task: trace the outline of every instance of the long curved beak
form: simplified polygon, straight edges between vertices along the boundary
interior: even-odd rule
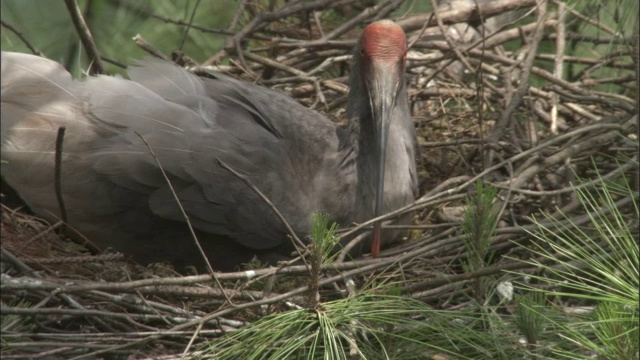
[[[388,64],[374,64],[370,79],[367,83],[367,89],[369,93],[370,104],[377,134],[376,135],[376,144],[378,163],[376,174],[377,179],[376,184],[376,192],[374,213],[374,217],[382,216],[382,210],[384,195],[384,187],[386,152],[389,126],[391,121],[391,114],[394,107],[397,93],[400,82],[401,75],[396,67]],[[374,258],[379,255],[381,243],[381,222],[379,221],[374,223],[372,247],[371,254]]]

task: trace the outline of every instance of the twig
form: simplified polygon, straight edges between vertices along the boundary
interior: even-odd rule
[[[65,230],[65,226],[64,224],[68,223],[68,218],[62,188],[62,164],[63,146],[66,127],[59,127],[57,133],[55,148],[55,157],[54,180],[54,184],[56,196],[61,216],[62,221],[61,230],[63,233]]]
[[[287,231],[293,242],[294,247],[303,260],[302,251],[306,246],[298,237],[295,232],[288,223],[284,217],[280,212],[266,196],[245,176],[239,173],[232,168],[219,158],[217,160],[219,165],[231,173],[246,184],[253,191],[257,194],[274,213],[278,218],[284,226]]]
[[[54,224],[50,226],[46,229],[40,232],[23,243],[20,249],[21,251],[28,247],[31,244],[37,240],[40,239],[54,230],[58,228],[63,225],[64,225],[64,221],[59,221]]]
[[[235,48],[235,44],[240,43],[251,32],[259,28],[264,26],[267,22],[291,15],[291,14],[303,11],[311,11],[317,8],[323,7],[331,3],[334,0],[314,0],[300,3],[294,3],[293,5],[285,6],[277,11],[261,13],[234,35],[226,40],[223,49],[218,52],[213,56],[203,63],[203,65],[212,65],[218,63],[228,52],[230,50]]]
[[[512,99],[503,112],[495,126],[493,132],[487,137],[487,142],[494,143],[500,139],[510,122],[513,113],[521,103],[529,87],[529,76],[531,72],[539,44],[542,38],[544,31],[544,22],[546,14],[546,10],[547,0],[538,0],[538,27],[530,41],[529,45],[528,54],[522,66],[523,70],[520,77],[518,88]],[[485,164],[487,167],[489,164]]]
[[[314,11],[313,14],[314,20],[318,29],[319,33],[320,31],[321,38],[325,38],[325,34],[320,17],[320,12],[316,11]]]
[[[573,15],[582,20],[614,36],[619,36],[619,33],[613,29],[603,24],[599,21],[594,20],[591,18],[582,14],[578,11],[573,8],[574,7],[569,7],[569,12]],[[554,3],[559,3],[557,4],[563,3],[560,1],[554,0]]]
[[[195,330],[189,341],[182,354],[182,358],[184,358],[188,355],[189,351],[193,344],[197,336],[200,332],[201,331],[204,324],[205,323],[200,323]]]
[[[412,40],[409,43],[407,47],[407,51],[413,48],[416,43],[423,35],[426,30],[428,25],[431,21],[431,17],[428,21],[425,21],[423,26],[416,35],[414,35]],[[436,13],[432,13],[432,17],[434,14]]]
[[[11,262],[16,268],[25,273],[32,273],[34,270],[19,259],[10,252],[3,247],[0,247],[0,252],[4,258],[5,258]]]
[[[10,31],[14,33],[29,49],[33,54],[40,56],[44,56],[42,53],[33,46],[31,44],[23,35],[21,32],[20,32],[14,27],[8,23],[3,20],[0,20],[0,25],[6,28]]]
[[[161,52],[153,47],[150,43],[148,43],[139,33],[132,38],[138,47],[155,57],[159,58],[168,62],[171,60]]]
[[[566,4],[563,2],[558,3],[558,4],[558,22],[556,26],[556,32],[557,36],[556,45],[556,55],[554,63],[554,76],[562,79],[563,73],[563,62],[566,42],[565,35]],[[550,115],[551,125],[550,132],[555,135],[558,131],[558,112],[559,96],[556,94],[552,94],[552,106]]]
[[[469,72],[475,73],[476,69],[471,66],[467,60],[465,56],[463,56],[457,44],[452,40],[448,30],[445,27],[441,17],[439,15],[438,5],[436,0],[431,0],[433,11],[434,18],[436,19],[437,24],[440,29],[442,34],[447,42],[451,50],[455,53],[456,57],[464,66]]]
[[[385,0],[371,7],[365,9],[357,15],[341,25],[322,38],[321,41],[325,41],[330,40],[337,38],[350,30],[359,24],[366,19],[368,19],[374,16],[382,9],[390,5],[394,0]]]
[[[52,257],[40,258],[29,258],[24,260],[25,263],[30,264],[39,264],[37,265],[47,264],[64,263],[62,264],[81,263],[92,263],[108,261],[121,261],[125,259],[124,255],[120,253],[108,253],[106,254],[79,256]]]
[[[178,49],[179,50],[181,51],[183,47],[187,37],[189,31],[192,26],[193,21],[198,7],[201,1],[202,0],[197,0],[192,11],[191,16],[188,23],[185,28],[179,44]]]
[[[101,56],[101,59],[107,63],[114,65],[123,69],[127,69],[127,65],[126,65],[123,63],[107,57],[105,56]]]
[[[462,23],[473,23],[477,16],[476,12],[480,12],[484,18],[487,18],[505,12],[535,6],[538,0],[520,0],[516,1],[506,0],[496,0],[485,3],[467,2],[460,4],[454,9],[440,12],[440,16],[445,24]],[[437,25],[433,18],[431,13],[424,13],[409,17],[398,22],[399,25],[406,31],[410,31],[417,30],[423,27],[425,21],[429,23],[428,27]]]
[[[502,189],[509,189],[514,192],[524,194],[531,196],[548,196],[573,193],[577,190],[587,188],[592,188],[596,185],[602,183],[607,180],[613,179],[629,170],[634,169],[635,167],[634,161],[637,161],[637,156],[632,158],[630,162],[622,165],[618,168],[610,173],[589,181],[579,183],[581,184],[568,186],[555,190],[536,191],[532,190],[523,189],[497,183],[487,182],[495,187]]]
[[[208,259],[207,255],[200,244],[194,229],[187,214],[182,205],[180,200],[175,191],[171,182],[158,158],[150,145],[142,135],[136,131],[135,133],[143,142],[147,148],[150,154],[154,159],[155,162],[162,174],[180,210],[184,220],[199,251],[203,258],[207,267],[207,269],[214,280],[223,293],[228,303],[233,306],[234,304],[224,291],[224,288],[220,282]]]
[[[119,0],[108,0],[115,3],[120,8],[124,8],[129,9],[138,14],[155,19],[156,19],[168,24],[172,24],[182,26],[189,26],[189,27],[202,32],[207,33],[230,35],[233,35],[233,32],[228,30],[208,28],[200,25],[191,23],[187,23],[180,19],[171,19],[157,14],[151,11],[149,11],[149,7],[144,6],[140,6],[137,4],[145,4],[141,2],[135,2]]]
[[[90,64],[88,73],[92,75],[100,74],[104,74],[105,72],[99,53],[92,36],[91,33],[75,0],[64,0],[74,25],[87,54],[90,60]]]
[[[362,241],[372,234],[371,233],[370,231],[367,231],[360,234],[359,234],[349,241],[349,243],[342,249],[335,262],[337,263],[344,262],[345,259],[352,249],[359,245],[361,245]],[[387,227],[382,227],[385,228],[389,228]]]
[[[244,12],[246,7],[249,0],[242,0],[238,6],[230,24],[228,28],[228,33],[229,31],[231,36],[233,33],[236,29],[241,17]]]

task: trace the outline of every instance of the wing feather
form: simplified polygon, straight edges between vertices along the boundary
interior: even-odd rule
[[[65,141],[64,190],[75,220],[97,237],[110,237],[119,229],[140,233],[143,229],[158,232],[169,227],[161,221],[184,221],[182,215],[156,161],[140,138],[144,137],[158,158],[194,226],[204,233],[228,236],[245,246],[255,249],[270,249],[288,242],[284,228],[268,206],[245,184],[218,164],[218,158],[248,177],[284,215],[297,232],[308,233],[311,213],[315,210],[337,213],[340,209],[330,209],[316,196],[324,192],[317,189],[316,175],[339,170],[338,162],[307,149],[311,145],[329,152],[337,150],[336,126],[328,120],[306,109],[281,93],[221,76],[216,79],[199,78],[176,66],[152,58],[129,70],[130,79],[102,76],[76,82],[58,63],[30,55],[2,53],[2,149],[10,163],[3,165],[3,176],[39,212],[57,213],[57,204],[52,181],[55,132],[59,126],[67,126],[70,135]]]

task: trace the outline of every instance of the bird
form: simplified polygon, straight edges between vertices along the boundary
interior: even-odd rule
[[[140,263],[169,262],[179,268],[203,262],[177,201],[181,204],[210,263],[218,271],[232,271],[255,258],[268,265],[291,257],[294,247],[280,218],[248,185],[221,165],[226,163],[262,192],[301,238],[310,235],[313,213],[324,213],[341,226],[362,222],[412,203],[417,195],[416,158],[416,135],[410,111],[405,78],[407,44],[404,30],[392,20],[381,20],[365,26],[354,49],[346,110],[347,124],[342,127],[277,90],[238,80],[218,72],[200,77],[174,64],[150,57],[128,68],[128,78],[100,75],[76,80],[57,62],[29,54],[3,52],[1,56],[1,121],[2,179],[15,190],[34,213],[54,223],[62,217],[55,189],[55,147],[58,129],[63,126],[66,131],[62,145],[59,182],[68,226],[99,247],[119,251]],[[381,243],[388,246],[402,235],[396,230],[383,230],[377,222],[367,243],[376,257]],[[406,215],[396,221],[406,224],[412,216]]]

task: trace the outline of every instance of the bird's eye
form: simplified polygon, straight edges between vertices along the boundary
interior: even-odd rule
[[[365,54],[365,52],[364,48],[360,48],[360,51],[359,49],[360,56],[364,56]]]

